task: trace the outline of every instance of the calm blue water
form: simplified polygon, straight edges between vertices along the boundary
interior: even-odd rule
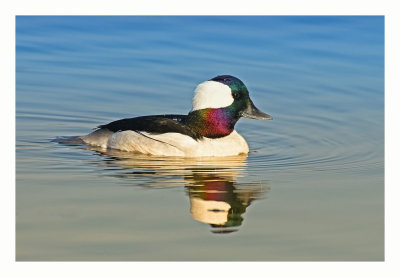
[[[260,261],[281,260],[384,260],[384,17],[127,17],[16,17],[16,260],[247,260]],[[251,151],[248,156],[220,159],[186,159],[151,157],[115,151],[103,151],[83,146],[67,146],[51,142],[57,137],[88,134],[93,127],[121,118],[153,114],[176,113],[187,114],[191,108],[192,93],[197,84],[221,74],[235,75],[245,83],[256,106],[274,117],[273,121],[240,120],[236,128],[248,141]]]

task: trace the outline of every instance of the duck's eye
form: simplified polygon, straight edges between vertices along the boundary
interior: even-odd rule
[[[240,93],[236,91],[234,91],[233,90],[232,95],[234,99],[239,99],[240,97]]]

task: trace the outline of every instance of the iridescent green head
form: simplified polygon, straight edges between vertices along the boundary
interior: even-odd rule
[[[220,75],[200,84],[196,88],[193,100],[193,108],[189,115],[188,122],[192,128],[205,137],[216,138],[228,135],[232,132],[237,121],[241,117],[246,117],[254,119],[267,120],[272,120],[271,116],[262,112],[255,107],[249,96],[249,92],[243,82],[238,78],[228,75]]]
[[[269,115],[264,113],[257,109],[252,101],[249,96],[249,93],[247,88],[241,80],[237,78],[230,75],[220,75],[209,80],[211,81],[215,81],[223,84],[228,86],[231,91],[231,95],[233,99],[233,103],[231,104],[232,108],[236,111],[239,116],[262,120],[270,120],[273,118]]]

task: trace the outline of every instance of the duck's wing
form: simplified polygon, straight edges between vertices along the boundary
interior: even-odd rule
[[[168,115],[160,115],[144,116],[132,118],[123,119],[111,122],[105,125],[98,126],[99,129],[105,129],[114,132],[130,130],[135,131],[144,132],[152,134],[178,133],[189,136],[196,140],[200,139],[202,136],[196,132],[186,125],[187,115],[182,115],[170,114]]]

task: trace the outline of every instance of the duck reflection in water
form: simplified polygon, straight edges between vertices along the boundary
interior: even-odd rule
[[[186,186],[190,200],[190,212],[192,217],[197,221],[208,224],[212,227],[211,232],[224,234],[233,232],[238,230],[243,221],[243,215],[252,201],[261,197],[265,190],[265,186],[259,185],[243,185],[236,183],[225,176],[221,177],[215,174],[204,174],[194,173],[191,175],[185,176],[185,180],[190,184]]]
[[[248,176],[247,169],[247,155],[241,155],[229,157],[214,158],[203,158],[157,157],[114,150],[103,151],[95,148],[84,148],[93,151],[104,158],[98,161],[100,165],[105,167],[108,176],[124,178],[135,178],[135,185],[151,188],[158,188],[185,187],[190,200],[190,215],[197,221],[211,225],[211,233],[225,234],[237,231],[243,222],[243,215],[248,207],[253,201],[264,197],[269,188],[265,183],[252,176]],[[245,181],[238,182],[238,178]]]

